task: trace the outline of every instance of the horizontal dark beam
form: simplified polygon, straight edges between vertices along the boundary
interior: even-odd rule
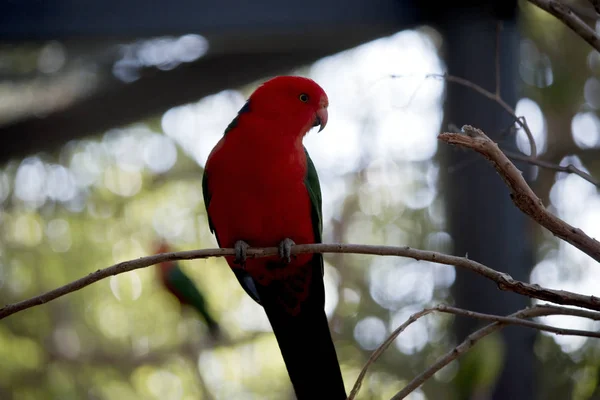
[[[185,65],[169,72],[157,71],[154,75],[115,89],[104,92],[77,103],[66,110],[54,113],[44,118],[34,118],[0,128],[0,134],[3,144],[0,148],[0,162],[5,162],[12,158],[19,157],[42,150],[52,150],[70,140],[94,134],[160,113],[172,106],[196,100],[229,87],[235,87],[269,74],[279,73],[300,64],[307,63],[325,55],[325,53],[314,53],[265,54],[259,58],[252,54],[240,54],[218,57],[195,64]]]
[[[34,116],[0,127],[0,163],[40,151],[51,151],[70,140],[98,133],[161,113],[171,107],[197,100],[207,95],[264,77],[285,72],[297,66],[310,63],[320,58],[413,26],[417,23],[416,8],[411,7],[412,0],[349,0],[345,1],[307,0],[300,2],[284,2],[277,0],[254,2],[227,0],[208,2],[193,0],[121,0],[91,1],[69,0],[0,0],[0,40],[9,41],[58,39],[79,49],[90,48],[89,52],[131,39],[140,39],[157,36],[199,33],[207,39],[209,47],[206,55],[193,63],[183,64],[171,71],[151,70],[135,82],[126,84],[109,75],[98,91],[87,98],[42,118]],[[110,71],[111,60],[103,60],[104,67]]]
[[[210,34],[235,33],[242,35],[260,31],[264,32],[310,30],[321,26],[338,27],[380,25],[397,25],[399,21],[414,19],[413,0],[313,0],[293,1],[265,0],[258,2],[239,0],[204,1],[196,0],[115,0],[93,1],[71,0],[2,0],[0,4],[0,37],[6,40],[83,38],[98,37],[126,38],[191,33]]]

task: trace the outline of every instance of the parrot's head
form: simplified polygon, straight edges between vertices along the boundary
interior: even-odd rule
[[[283,126],[289,126],[291,132],[298,132],[302,137],[313,127],[319,126],[319,132],[325,128],[328,118],[328,98],[321,86],[311,79],[297,76],[278,76],[267,81],[254,91],[249,100],[249,107],[252,112],[259,112],[266,118],[280,120]]]

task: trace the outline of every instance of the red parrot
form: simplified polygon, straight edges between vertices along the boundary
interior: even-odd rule
[[[208,156],[203,177],[203,192],[209,227],[214,234],[220,247],[235,248],[236,255],[225,258],[241,285],[252,298],[263,307],[273,329],[295,392],[298,399],[346,399],[346,391],[324,308],[323,258],[321,254],[301,254],[291,257],[291,249],[294,244],[318,243],[322,241],[321,189],[316,169],[302,141],[310,129],[320,125],[319,132],[325,127],[328,117],[328,96],[314,80],[293,76],[279,76],[265,82],[253,92]],[[265,258],[246,259],[247,247],[279,247],[279,255]]]
[[[207,326],[211,335],[215,340],[219,338],[221,334],[219,325],[209,312],[203,295],[194,284],[192,280],[184,273],[176,262],[169,261],[158,264],[158,272],[160,280],[165,288],[173,295],[174,295],[182,306],[186,305],[191,307],[196,310]],[[156,254],[170,252],[171,250],[166,242],[161,242],[158,246],[155,252]]]

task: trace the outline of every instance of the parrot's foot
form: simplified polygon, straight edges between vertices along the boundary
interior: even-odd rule
[[[234,243],[235,257],[234,262],[237,264],[241,265],[242,267],[246,265],[245,264],[247,256],[247,250],[250,246],[245,242],[243,240],[239,240]]]
[[[278,248],[279,250],[279,254],[280,258],[285,259],[289,264],[291,261],[291,249],[293,245],[296,245],[294,241],[288,238],[285,238],[284,240],[280,242]]]

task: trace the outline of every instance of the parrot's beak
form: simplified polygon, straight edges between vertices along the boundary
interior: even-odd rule
[[[328,117],[328,113],[326,108],[322,106],[316,113],[315,121],[313,125],[314,126],[320,126],[320,128],[318,132],[322,131],[325,127],[327,123]]]

